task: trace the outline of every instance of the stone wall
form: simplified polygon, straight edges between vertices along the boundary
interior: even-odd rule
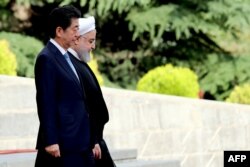
[[[181,165],[184,167],[201,167],[199,166],[214,167],[223,166],[223,150],[249,150],[250,146],[250,106],[246,105],[229,104],[229,103],[192,99],[179,97],[159,95],[111,89],[105,89],[105,98],[110,110],[110,122],[106,127],[106,137],[112,147],[123,148],[130,147],[132,148],[136,147],[139,151],[139,157],[151,159],[181,159]]]
[[[250,106],[205,100],[178,97],[145,93],[118,89],[102,88],[103,92],[110,114],[110,120],[105,128],[104,136],[110,148],[119,149],[137,148],[138,152],[138,157],[142,159],[180,159],[182,167],[216,167],[223,166],[223,150],[250,150]],[[34,148],[36,135],[38,126],[38,120],[36,113],[34,80],[30,79],[13,77],[0,76],[0,149],[30,148]]]

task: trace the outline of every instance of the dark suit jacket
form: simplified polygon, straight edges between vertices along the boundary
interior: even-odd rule
[[[37,58],[35,66],[35,80],[37,92],[37,106],[40,123],[36,149],[42,149],[46,146],[54,144],[59,144],[61,152],[82,152],[90,149],[90,135],[89,114],[85,102],[84,91],[80,83],[60,51],[50,42],[48,42],[45,48],[40,53]]]

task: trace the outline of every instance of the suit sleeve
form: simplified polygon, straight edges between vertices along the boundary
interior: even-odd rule
[[[40,55],[37,60],[36,62],[35,69],[35,78],[37,93],[37,100],[38,114],[40,122],[41,129],[43,133],[45,142],[46,147],[47,146],[58,143],[58,139],[57,134],[58,136],[57,127],[57,121],[56,114],[57,116],[56,97],[56,82],[55,71],[54,67],[52,60],[50,60],[48,56],[44,55]]]

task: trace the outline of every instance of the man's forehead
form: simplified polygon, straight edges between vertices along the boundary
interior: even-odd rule
[[[90,38],[95,38],[96,34],[96,31],[94,30],[92,31],[91,31],[87,33],[82,35],[83,36]]]
[[[72,18],[71,21],[71,25],[74,26],[78,26],[79,28],[79,22],[77,18]]]

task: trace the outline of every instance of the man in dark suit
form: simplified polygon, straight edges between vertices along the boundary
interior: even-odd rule
[[[95,47],[96,32],[95,25],[95,21],[94,17],[90,17],[86,18],[79,18],[79,37],[75,40],[73,45],[68,50],[71,59],[79,75],[79,79],[83,82],[81,82],[84,88],[88,107],[89,109],[91,129],[91,142],[93,149],[94,156],[96,160],[95,162],[96,166],[104,166],[111,167],[115,166],[111,157],[109,153],[108,147],[103,139],[103,132],[105,124],[107,123],[109,119],[108,110],[105,103],[100,86],[93,72],[89,67],[87,63],[91,58],[90,53]]]
[[[49,14],[49,31],[51,39],[49,41],[42,51],[38,55],[35,66],[35,81],[37,93],[36,97],[37,101],[37,107],[40,124],[37,141],[37,147],[38,151],[35,166],[38,167],[93,167],[94,163],[94,159],[90,139],[90,128],[89,113],[87,110],[84,88],[81,86],[81,82],[75,68],[69,58],[67,50],[78,37],[79,22],[80,12],[74,6],[64,6],[62,7],[56,8]]]

